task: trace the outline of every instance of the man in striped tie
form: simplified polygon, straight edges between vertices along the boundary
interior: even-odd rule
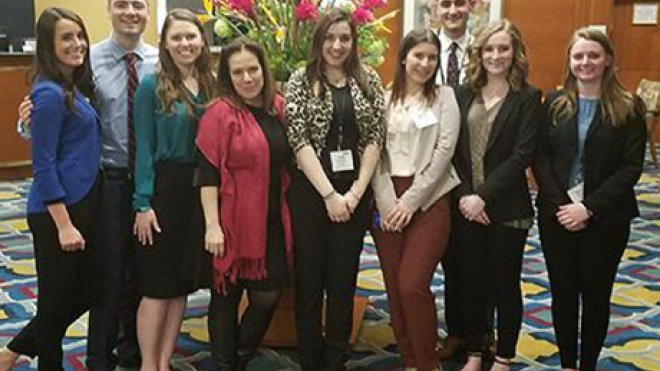
[[[464,64],[467,58],[466,53],[469,44],[473,38],[468,32],[467,25],[472,5],[470,0],[429,0],[431,23],[440,27],[437,33],[441,45],[440,58],[441,64],[437,76],[437,84],[448,85],[455,88],[466,79]],[[440,359],[450,358],[463,348],[462,333],[462,319],[460,305],[460,280],[459,267],[457,263],[457,250],[450,242],[442,262],[444,275],[445,311],[445,318],[448,335],[438,353]]]

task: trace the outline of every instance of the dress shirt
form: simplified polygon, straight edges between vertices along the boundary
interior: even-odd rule
[[[451,43],[456,42],[458,46],[456,50],[456,56],[458,61],[459,75],[459,85],[466,81],[466,69],[464,65],[467,61],[467,57],[466,53],[468,45],[472,42],[472,37],[467,32],[462,36],[455,40],[451,39],[441,31],[438,32],[438,37],[440,41],[441,47],[440,59],[441,65],[436,78],[436,82],[439,84],[446,84],[447,69],[449,56],[451,52]]]
[[[127,85],[128,78],[126,65],[123,59],[125,54],[130,51],[121,47],[111,37],[91,46],[90,58],[96,86],[96,96],[95,107],[101,120],[102,136],[103,140],[102,163],[105,166],[126,168],[128,160],[127,115]],[[150,45],[141,42],[134,51],[138,57],[136,64],[139,80],[149,73],[153,73],[158,60],[158,49]]]

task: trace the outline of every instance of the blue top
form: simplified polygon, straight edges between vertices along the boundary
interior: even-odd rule
[[[127,114],[127,83],[128,79],[126,63],[123,58],[129,51],[118,45],[111,37],[91,46],[90,57],[93,72],[95,77],[96,91],[95,106],[100,117],[103,134],[103,141],[102,164],[105,166],[126,168],[128,161]],[[140,43],[134,51],[138,57],[136,67],[139,79],[153,72],[158,61],[158,49],[148,44]]]
[[[201,93],[192,97],[193,103],[198,107],[192,116],[185,104],[179,101],[174,102],[172,106],[173,112],[164,112],[157,93],[158,86],[155,74],[144,76],[135,94],[134,101],[134,116],[136,143],[135,191],[133,197],[133,209],[140,210],[151,208],[150,202],[154,192],[155,178],[155,166],[158,161],[167,160],[182,163],[197,163],[195,142],[198,121],[203,113],[206,99]]]
[[[569,187],[573,187],[583,182],[584,181],[583,172],[583,160],[584,148],[587,134],[593,120],[599,101],[598,99],[594,99],[578,98],[578,102],[577,137],[577,154],[574,160],[569,179]]]
[[[95,181],[99,172],[101,151],[101,133],[98,116],[86,97],[76,91],[74,98],[74,110],[70,111],[66,106],[63,86],[41,76],[33,86],[30,98],[33,103],[31,124],[33,181],[28,198],[27,213],[39,213],[47,211],[46,205],[61,201],[68,205],[72,205],[78,202],[89,192]]]

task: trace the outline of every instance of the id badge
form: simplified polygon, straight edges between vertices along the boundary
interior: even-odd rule
[[[567,194],[573,203],[579,203],[583,201],[584,197],[584,182],[582,182],[567,190]]]
[[[415,125],[418,129],[422,129],[429,126],[436,125],[438,121],[437,117],[431,109],[428,109],[421,113],[413,116],[412,120]]]
[[[335,172],[349,171],[354,170],[354,166],[352,152],[351,150],[337,150],[330,152],[330,156],[332,171]]]

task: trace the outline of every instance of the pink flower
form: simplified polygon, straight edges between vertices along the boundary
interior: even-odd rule
[[[310,20],[315,20],[318,16],[318,10],[316,6],[312,4],[310,0],[303,0],[295,7],[295,16],[296,20],[300,22],[304,22]]]
[[[254,10],[253,9],[253,1],[251,0],[228,0],[229,7],[230,9],[238,11],[247,15],[249,15],[253,14]]]
[[[383,6],[386,5],[387,1],[385,0],[364,0],[362,3],[362,7],[373,11],[373,10]]]
[[[355,9],[356,10],[352,13],[352,17],[355,22],[359,25],[364,24],[366,24],[374,20],[374,15],[372,11],[362,5]]]

